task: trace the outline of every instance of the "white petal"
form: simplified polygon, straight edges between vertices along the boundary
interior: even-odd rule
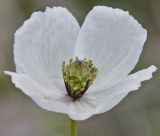
[[[78,36],[77,43],[76,41],[75,56],[82,58],[87,58],[92,60],[98,68],[99,72],[98,76],[94,82],[96,86],[101,86],[105,84],[109,87],[115,84],[120,81],[129,74],[129,73],[135,66],[138,60],[140,55],[143,48],[144,42],[146,41],[147,33],[145,29],[143,29],[141,25],[127,12],[120,9],[114,9],[109,7],[103,6],[95,6],[89,13],[86,18]]]
[[[68,114],[70,115],[68,116],[74,120],[85,120],[92,116],[95,112],[96,107],[98,107],[99,101],[98,101],[94,99],[94,101],[92,98],[86,97],[84,94],[84,96],[80,98],[80,99],[70,103],[70,109]]]
[[[67,105],[67,103],[64,103],[64,101],[66,98],[65,89],[63,93],[61,89],[60,91],[59,88],[54,88],[54,90],[48,90],[42,87],[34,81],[28,76],[24,74],[19,74],[11,72],[6,71],[5,74],[10,75],[12,77],[12,81],[15,85],[17,88],[21,89],[24,93],[32,98],[38,105],[44,109],[51,111],[58,112],[67,113],[69,108]]]
[[[130,75],[125,79],[112,87],[108,89],[104,90],[99,90],[99,91],[88,94],[85,95],[87,95],[93,99],[101,99],[102,101],[101,105],[97,108],[96,114],[105,112],[109,110],[115,106],[131,91],[137,90],[141,85],[141,82],[149,79],[152,78],[152,73],[156,71],[157,68],[154,66],[150,66],[149,68],[145,69]]]
[[[15,34],[14,53],[14,58],[16,66],[16,71],[19,73],[24,73],[30,76],[34,80],[40,84],[44,87],[48,89],[52,89],[53,82],[60,79],[62,80],[61,68],[61,64],[63,60],[67,60],[73,57],[73,52],[77,35],[79,31],[79,26],[77,22],[70,12],[64,8],[58,7],[51,8],[47,8],[45,12],[36,12],[31,15],[30,19],[24,22],[23,27],[19,28]]]

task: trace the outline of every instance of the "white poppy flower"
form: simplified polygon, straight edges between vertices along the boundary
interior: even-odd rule
[[[30,19],[24,22],[23,26],[18,29],[15,34],[14,51],[14,59],[16,67],[16,73],[4,71],[6,74],[12,76],[12,81],[16,87],[21,89],[25,94],[29,96],[41,107],[47,110],[67,114],[74,120],[85,120],[93,115],[105,112],[109,110],[119,103],[130,91],[137,90],[141,85],[141,81],[148,80],[152,77],[152,73],[157,69],[154,65],[148,68],[140,71],[133,74],[129,74],[138,61],[147,37],[147,32],[129,13],[120,9],[114,9],[110,7],[102,6],[96,6],[88,14],[81,28],[80,27],[76,20],[68,10],[60,7],[46,8],[45,12],[36,12],[31,15]],[[72,76],[79,79],[77,85],[75,81],[69,77],[72,70],[75,72]],[[89,63],[94,70],[92,71],[89,65]],[[86,78],[82,79],[83,75]]]

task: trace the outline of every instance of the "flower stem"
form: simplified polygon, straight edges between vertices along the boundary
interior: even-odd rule
[[[77,122],[76,121],[71,119],[70,130],[70,132],[71,136],[77,136]]]

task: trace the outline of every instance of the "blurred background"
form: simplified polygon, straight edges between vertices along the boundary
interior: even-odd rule
[[[19,90],[14,87],[9,78],[3,74],[3,70],[8,70],[15,71],[15,68],[13,60],[13,35],[17,28],[21,26],[24,20],[28,19],[32,12],[40,10],[44,11],[46,6],[59,6],[66,7],[76,17],[80,24],[82,24],[87,13],[91,10],[94,5],[106,5],[121,8],[130,12],[148,31],[148,38],[139,62],[134,70],[135,71],[145,68],[154,63],[158,67],[160,67],[160,0],[0,0],[0,136],[69,136],[69,129],[70,121],[66,115],[46,111],[40,108],[28,97]],[[120,104],[111,110],[103,114],[94,116],[86,121],[79,122],[78,129],[79,136],[160,136],[160,89],[159,91],[160,83],[160,73],[158,70],[150,81],[146,81],[140,89],[139,91],[130,93]]]

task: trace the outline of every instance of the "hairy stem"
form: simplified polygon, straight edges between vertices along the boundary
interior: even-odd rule
[[[73,136],[77,136],[77,122],[76,121],[71,119],[70,130],[70,135]]]

